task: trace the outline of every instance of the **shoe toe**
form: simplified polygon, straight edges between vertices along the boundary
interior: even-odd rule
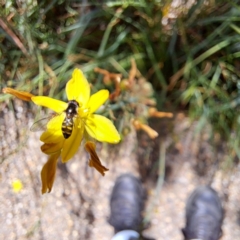
[[[110,215],[109,222],[114,228],[116,233],[122,230],[130,229],[138,231],[141,223],[142,219],[141,213],[143,208],[143,189],[140,181],[135,177],[129,174],[124,174],[117,179],[113,189],[110,201],[111,214]]]

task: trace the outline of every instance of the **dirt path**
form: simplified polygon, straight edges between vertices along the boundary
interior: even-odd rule
[[[137,145],[137,138],[134,132],[127,137],[121,145],[108,148],[104,145],[98,146],[98,151],[104,163],[110,170],[105,177],[87,166],[87,156],[82,149],[73,160],[66,165],[59,164],[56,180],[51,194],[41,195],[40,171],[46,159],[39,149],[38,133],[29,133],[25,147],[9,157],[1,164],[0,173],[0,239],[39,239],[43,240],[56,239],[62,240],[93,239],[110,239],[113,234],[113,228],[106,222],[109,215],[109,197],[116,178],[123,173],[129,172],[142,177],[149,196],[147,203],[145,216],[150,218],[150,227],[143,232],[146,236],[161,240],[172,239],[177,240],[182,238],[181,229],[184,225],[184,210],[186,199],[196,186],[210,183],[219,193],[222,199],[226,213],[223,226],[223,235],[222,240],[238,239],[240,235],[240,209],[239,205],[240,199],[240,165],[236,165],[231,174],[220,169],[219,164],[214,160],[221,159],[222,152],[215,153],[208,144],[208,136],[196,137],[197,124],[190,124],[189,119],[179,113],[171,124],[171,132],[164,122],[160,123],[161,127],[159,131],[162,137],[154,142],[149,141],[145,135],[138,137],[140,141]],[[156,169],[159,169],[158,160],[159,156],[155,152],[161,141],[164,142],[166,173],[164,184],[160,189],[160,193],[156,195],[156,183],[159,176]],[[21,179],[24,188],[16,194],[12,189],[12,182],[16,179]],[[22,123],[22,129],[29,127]]]

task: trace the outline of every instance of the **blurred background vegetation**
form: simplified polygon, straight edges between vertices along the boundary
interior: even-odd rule
[[[123,78],[127,78],[131,63],[131,59],[135,59],[137,67],[143,76],[152,84],[157,102],[158,110],[171,111],[185,111],[194,120],[198,120],[198,135],[209,123],[212,139],[212,144],[218,144],[224,140],[227,146],[229,159],[239,160],[240,118],[239,114],[240,94],[240,8],[239,1],[204,0],[186,1],[165,0],[153,1],[137,0],[116,1],[32,0],[20,1],[0,0],[0,88],[11,87],[41,95],[49,95],[58,98],[66,99],[64,89],[66,83],[75,67],[81,68],[93,86],[93,92],[103,87],[102,75],[93,71],[97,67],[116,73],[121,73]],[[12,96],[0,93],[0,102],[6,102]]]

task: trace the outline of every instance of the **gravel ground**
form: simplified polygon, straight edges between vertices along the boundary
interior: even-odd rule
[[[207,134],[200,136],[196,135],[197,123],[191,124],[188,118],[181,113],[177,114],[174,120],[167,123],[163,120],[159,120],[155,129],[159,129],[160,137],[154,142],[149,140],[145,134],[137,135],[132,131],[119,146],[112,146],[98,145],[98,151],[103,162],[110,170],[103,177],[87,165],[87,154],[81,149],[75,158],[65,165],[60,163],[53,189],[50,194],[41,195],[40,171],[47,157],[40,152],[39,133],[32,133],[27,131],[32,122],[22,106],[22,112],[17,116],[12,116],[10,112],[4,114],[2,119],[6,127],[1,129],[1,157],[5,159],[1,165],[0,172],[0,239],[37,239],[42,240],[57,239],[61,240],[90,239],[110,239],[113,234],[113,229],[107,222],[109,214],[109,199],[114,182],[119,175],[128,172],[141,177],[148,194],[148,199],[146,203],[145,220],[150,222],[148,228],[144,231],[144,235],[156,239],[182,239],[181,229],[184,225],[184,211],[186,200],[191,192],[199,185],[209,184],[219,192],[225,211],[222,240],[240,239],[240,209],[239,205],[240,199],[240,165],[236,164],[231,172],[222,169],[220,164],[223,157],[222,151],[215,153],[208,143],[209,139]],[[154,170],[158,168],[158,152],[159,142],[163,146],[161,150],[165,155],[166,174],[163,185],[156,192],[156,185],[160,175]],[[23,182],[23,189],[17,193],[13,191],[12,184],[17,178]],[[17,128],[28,135],[23,138],[15,132]],[[24,145],[20,149],[16,149],[16,138]],[[11,141],[9,132],[13,132]],[[13,125],[14,121],[18,125]]]

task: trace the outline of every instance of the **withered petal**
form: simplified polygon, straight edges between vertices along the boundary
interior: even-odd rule
[[[140,129],[146,132],[151,139],[156,139],[154,138],[158,137],[158,133],[153,129],[147,125],[142,123],[139,121],[135,119],[136,120],[132,120],[132,123],[136,130],[140,130]]]
[[[57,162],[59,155],[60,157],[60,152],[57,152],[57,153],[50,155],[47,162],[44,165],[41,172],[42,188],[42,194],[46,193],[46,192],[50,193],[54,182],[56,173],[57,166]]]
[[[3,93],[7,93],[12,95],[22,100],[27,101],[31,101],[31,97],[34,97],[34,95],[28,92],[20,91],[10,88],[3,88],[2,91]]]
[[[86,141],[85,148],[87,152],[89,152],[90,155],[89,164],[90,167],[93,167],[104,176],[105,175],[105,171],[106,171],[110,170],[108,169],[104,166],[101,163],[100,159],[99,159],[97,154],[95,150],[96,148],[95,144],[92,142],[88,141],[87,143]]]

